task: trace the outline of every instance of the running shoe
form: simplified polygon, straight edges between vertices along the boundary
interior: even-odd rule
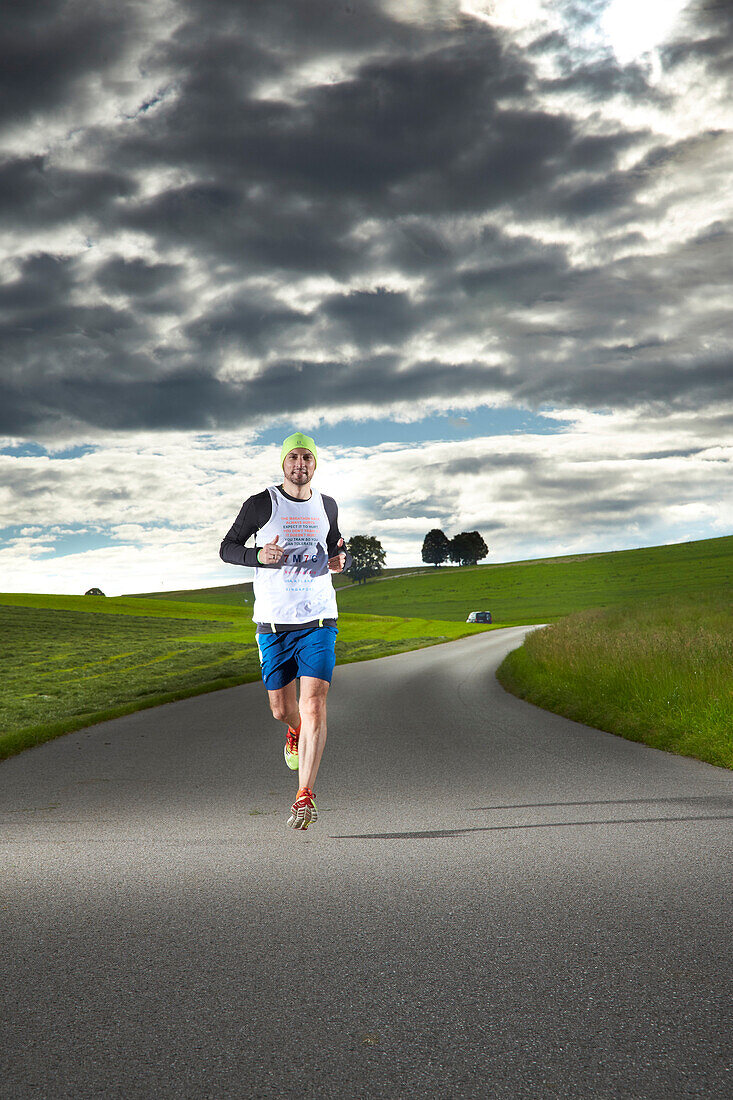
[[[299,765],[298,743],[302,721],[302,719],[296,730],[289,726],[288,727],[284,749],[284,758],[287,766],[292,770],[297,770]]]
[[[291,809],[291,815],[287,822],[288,826],[298,829],[306,830],[310,824],[317,820],[318,814],[312,790],[307,787],[301,787],[298,791],[296,799]]]

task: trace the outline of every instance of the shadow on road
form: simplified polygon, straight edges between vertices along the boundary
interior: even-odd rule
[[[733,796],[721,795],[712,795],[708,796],[678,796],[666,798],[647,798],[595,800],[496,805],[483,807],[468,807],[466,812],[485,812],[499,810],[510,810],[530,808],[547,808],[569,806],[585,806],[608,805],[650,804],[659,803],[688,805],[697,804],[716,805],[733,808]]]
[[[488,831],[503,831],[609,825],[643,824],[733,820],[733,815],[713,815],[635,818],[631,819],[608,819],[500,825],[478,826],[450,829],[386,833],[333,835],[330,839],[435,839]]]

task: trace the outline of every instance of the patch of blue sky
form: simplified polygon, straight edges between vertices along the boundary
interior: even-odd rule
[[[94,452],[96,448],[87,444],[69,447],[58,450],[54,449],[49,449],[38,443],[30,441],[8,445],[0,449],[0,454],[18,458],[23,457],[46,457],[56,460],[64,460],[77,458]]]
[[[11,542],[17,539],[24,538],[37,538],[43,535],[43,527],[29,523],[25,524],[10,525],[0,528],[0,547],[6,546]]]
[[[111,534],[102,528],[71,525],[66,528],[52,527],[46,528],[36,524],[11,525],[0,530],[0,546],[7,545],[15,540],[20,540],[16,544],[20,549],[25,538],[30,542],[42,541],[48,547],[42,551],[34,553],[34,557],[62,557],[120,544],[119,540],[115,540]]]
[[[119,542],[103,531],[93,532],[70,532],[53,535],[54,544],[53,549],[46,552],[48,556],[61,557],[79,554],[112,546],[119,545]]]
[[[545,414],[515,407],[503,408],[481,408],[474,410],[434,414],[417,421],[406,423],[389,419],[362,420],[358,421],[345,419],[334,425],[323,424],[316,427],[305,418],[293,423],[292,427],[267,428],[258,434],[255,441],[257,445],[279,444],[293,430],[301,430],[314,437],[318,445],[370,447],[385,443],[418,443],[450,441],[497,435],[516,434],[558,434],[567,428],[571,422],[554,418]]]

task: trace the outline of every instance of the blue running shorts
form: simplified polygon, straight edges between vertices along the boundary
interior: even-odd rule
[[[268,690],[276,690],[285,686],[298,677],[309,676],[331,682],[335,661],[335,642],[338,631],[336,627],[323,625],[299,630],[284,631],[280,633],[256,633],[256,639],[259,650],[263,682]]]

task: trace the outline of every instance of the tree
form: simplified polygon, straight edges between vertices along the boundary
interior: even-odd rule
[[[450,556],[452,561],[464,565],[475,565],[481,559],[488,555],[489,549],[478,531],[459,533],[450,540]]]
[[[93,587],[85,592],[85,595],[99,596],[103,596],[105,595],[103,591],[97,587]]]
[[[422,551],[422,560],[427,563],[432,563],[437,567],[450,558],[450,541],[441,529],[433,529],[426,534],[423,544]]]
[[[348,548],[353,558],[353,562],[347,572],[358,584],[365,583],[368,578],[380,574],[385,561],[386,553],[377,539],[373,537],[364,535],[355,535],[348,541]]]

